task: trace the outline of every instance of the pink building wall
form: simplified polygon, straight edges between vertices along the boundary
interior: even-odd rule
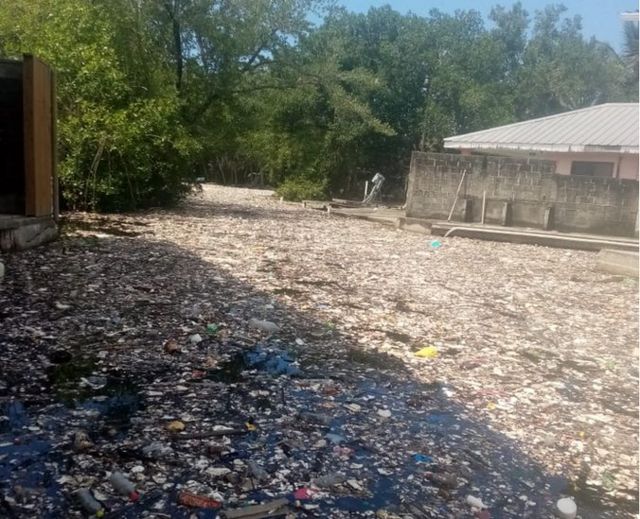
[[[536,154],[536,158],[552,160],[556,162],[556,174],[570,175],[571,169],[571,162],[576,161],[609,162],[614,163],[614,176],[618,170],[618,178],[638,180],[639,158],[639,154],[620,154],[620,155],[609,153],[583,153],[544,153]]]
[[[550,153],[538,152],[530,157],[538,159],[552,160],[556,162],[556,174],[570,175],[571,171],[571,165],[573,161],[609,162],[613,163],[614,179],[618,171],[618,178],[639,180],[639,167],[639,154],[592,153],[582,152],[584,153]],[[514,156],[522,158],[527,156],[521,153],[511,153],[506,150],[487,151],[488,153],[497,155]],[[471,155],[473,151],[466,149],[460,149],[461,155]]]

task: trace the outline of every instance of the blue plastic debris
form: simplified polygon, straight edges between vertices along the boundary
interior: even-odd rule
[[[325,438],[334,444],[339,444],[345,441],[344,437],[340,435],[332,433],[325,434]]]
[[[433,459],[429,456],[417,453],[413,455],[413,458],[416,463],[426,463],[428,464],[433,463]]]

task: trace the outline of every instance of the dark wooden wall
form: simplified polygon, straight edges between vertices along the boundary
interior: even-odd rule
[[[22,63],[15,61],[0,61],[0,213],[9,214],[24,214],[25,204],[25,185],[23,147],[23,111],[22,88]]]

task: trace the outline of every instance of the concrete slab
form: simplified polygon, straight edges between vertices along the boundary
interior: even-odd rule
[[[336,204],[333,202],[316,202],[306,201],[302,203],[306,207],[319,210],[330,211],[332,215],[340,216],[359,219],[370,221],[393,227],[398,227],[399,218],[404,215],[404,211],[398,208],[376,207],[367,206],[347,207],[342,204]]]
[[[58,228],[52,217],[30,217],[11,215],[0,215],[0,251],[10,251],[21,250],[31,248],[53,240],[58,236]]]
[[[538,229],[486,225],[475,223],[449,222],[407,217],[401,208],[350,207],[337,207],[329,202],[316,202],[313,206],[308,201],[305,206],[326,211],[330,207],[331,215],[360,219],[374,222],[408,231],[427,235],[454,236],[485,240],[530,244],[562,248],[597,251],[608,249],[638,252],[639,248],[639,240],[632,238],[574,233],[563,233]]]
[[[572,249],[598,251],[604,248],[637,252],[639,248],[638,240],[627,238],[583,234],[561,233],[553,231],[547,231],[506,227],[474,225],[469,225],[452,222],[437,222],[432,224],[431,229],[432,234],[443,236],[453,236],[487,240],[529,244]]]
[[[634,252],[608,249],[603,249],[598,254],[596,260],[596,269],[614,274],[616,274],[638,278],[639,276],[639,256],[638,252]]]

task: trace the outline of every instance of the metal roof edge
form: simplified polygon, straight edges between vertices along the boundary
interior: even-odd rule
[[[614,147],[608,146],[584,145],[559,145],[549,144],[545,145],[517,144],[504,144],[473,142],[464,142],[458,141],[452,142],[444,139],[444,147],[451,149],[474,149],[497,150],[530,151],[559,152],[570,153],[574,152],[597,153],[626,154],[639,154],[640,150],[639,147],[621,146]]]
[[[523,125],[562,117],[586,111],[598,109],[608,106],[634,106],[638,109],[640,107],[640,103],[628,102],[629,103],[619,102],[614,102],[610,103],[604,103],[574,110],[567,111],[556,114],[516,122],[475,131],[448,137],[444,140],[464,138],[484,133],[485,132],[492,131],[500,129],[511,128]]]

